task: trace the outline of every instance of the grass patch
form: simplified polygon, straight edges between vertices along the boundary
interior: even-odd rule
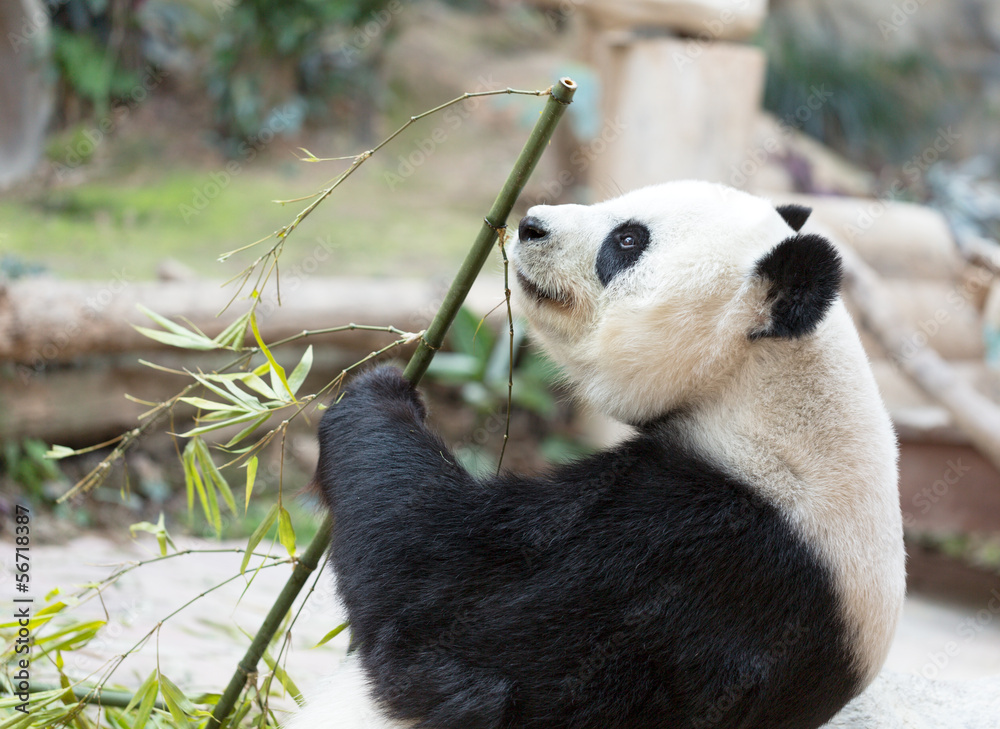
[[[59,277],[103,279],[123,270],[134,279],[153,279],[158,263],[167,258],[177,259],[207,278],[226,278],[238,272],[254,256],[250,251],[220,265],[217,255],[255,241],[290,221],[305,202],[279,206],[270,200],[308,195],[325,182],[325,178],[299,173],[293,176],[274,169],[246,170],[220,189],[217,181],[226,179],[216,170],[176,169],[138,179],[94,181],[79,187],[52,191],[40,198],[12,197],[0,200],[0,250],[26,264],[39,263]],[[289,241],[282,263],[290,266],[314,250],[320,238],[336,251],[316,273],[320,275],[424,275],[454,268],[481,223],[474,213],[432,206],[412,180],[400,194],[390,193],[376,164],[368,164],[311,215]],[[335,175],[336,167],[315,168],[321,174]]]

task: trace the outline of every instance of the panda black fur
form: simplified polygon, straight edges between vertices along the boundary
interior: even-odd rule
[[[840,262],[834,247],[818,236],[800,234],[808,209],[775,209],[762,199],[707,183],[682,182],[647,188],[595,206],[533,207],[511,252],[525,311],[538,338],[586,400],[637,429],[634,437],[616,447],[538,477],[472,478],[424,423],[425,411],[418,394],[395,369],[382,367],[356,378],[321,421],[318,479],[335,521],[331,561],[358,649],[343,671],[294,719],[290,729],[349,727],[356,729],[626,729],[707,727],[803,729],[822,725],[871,681],[884,659],[903,598],[903,551],[895,475],[895,441],[861,347],[839,296]]]

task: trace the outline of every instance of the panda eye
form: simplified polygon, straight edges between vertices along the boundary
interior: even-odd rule
[[[602,242],[595,261],[596,274],[603,285],[607,286],[618,274],[629,269],[637,263],[650,243],[652,233],[645,225],[635,220],[631,220],[620,224],[610,231]]]

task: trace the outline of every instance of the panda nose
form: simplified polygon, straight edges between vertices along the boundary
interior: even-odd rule
[[[518,234],[521,241],[530,241],[543,239],[549,235],[549,231],[545,227],[543,223],[536,217],[529,216],[521,219],[518,230]]]

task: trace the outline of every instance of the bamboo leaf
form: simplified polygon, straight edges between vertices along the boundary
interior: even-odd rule
[[[89,643],[107,622],[102,620],[97,620],[73,625],[49,635],[35,639],[35,645],[48,652],[63,650],[76,650]]]
[[[246,416],[252,416],[254,413],[249,413],[244,410],[237,410],[229,409],[225,410],[214,411],[207,413],[203,413],[196,419],[198,423],[212,423],[222,421],[227,421],[233,418],[240,418]]]
[[[272,507],[267,514],[254,531],[249,538],[243,560],[240,569],[241,574],[244,574],[253,552],[263,537],[268,531],[277,519],[280,506],[276,503]]]
[[[242,409],[240,400],[235,398],[232,394],[212,383],[211,380],[216,378],[216,376],[191,373],[192,377],[206,388],[220,396],[223,400],[227,400],[232,403],[235,407]]]
[[[289,388],[293,395],[296,395],[301,386],[308,375],[313,363],[313,348],[310,344],[305,351],[300,361],[294,369],[288,379]]]
[[[246,331],[249,321],[249,312],[236,319],[217,336],[214,341],[221,347],[231,347],[237,349],[241,349],[246,336]]]
[[[33,713],[23,714],[16,712],[14,716],[0,724],[0,729],[23,729],[29,726],[34,721],[36,717]]]
[[[198,711],[193,702],[189,699],[185,693],[164,675],[160,673],[160,683],[161,689],[165,696],[169,694],[185,715],[193,715]]]
[[[126,714],[134,708],[136,704],[141,704],[146,692],[152,687],[158,686],[157,677],[157,673],[154,669],[144,682],[138,688],[125,709]]]
[[[248,413],[223,421],[213,421],[209,424],[195,428],[184,433],[179,434],[180,437],[188,438],[192,438],[233,425],[253,420],[265,420],[270,417],[270,413],[261,414],[256,412]]]
[[[278,533],[280,543],[284,546],[290,557],[295,557],[296,542],[294,529],[291,522],[291,518],[289,513],[282,505],[279,515],[279,529]]]
[[[229,391],[249,410],[255,410],[259,412],[262,408],[262,404],[258,400],[239,388],[232,379],[226,378],[221,381],[224,387]]]
[[[262,415],[251,423],[237,434],[225,444],[224,448],[229,448],[238,443],[255,431],[259,427],[265,423],[271,416],[270,411]]]
[[[232,403],[221,403],[198,397],[181,397],[179,400],[200,409],[213,411],[224,410],[232,410]]]
[[[202,506],[206,519],[215,529],[217,533],[221,532],[221,516],[218,512],[218,506],[215,496],[214,489],[206,488],[197,467],[197,452],[196,439],[192,439],[186,447],[183,453],[183,462],[186,481],[192,484]]]
[[[248,461],[246,467],[247,471],[246,476],[245,507],[245,515],[248,510],[249,503],[255,482],[258,464],[258,456],[253,456]]]
[[[284,369],[276,361],[261,337],[258,326],[255,313],[251,313],[250,320],[250,324],[256,341],[261,350],[264,354],[268,361],[272,375],[272,388],[277,389],[276,384],[273,380],[275,375],[289,394],[289,398],[294,401],[295,397],[289,385]]]
[[[164,515],[161,511],[157,524],[153,524],[149,522],[140,522],[129,526],[130,534],[134,539],[137,531],[146,532],[156,536],[160,550],[161,556],[167,556],[167,544],[176,550],[176,546],[173,542],[165,527]]]
[[[190,349],[203,351],[216,349],[219,347],[211,340],[190,332],[183,334],[175,334],[147,328],[136,325],[132,327],[145,336],[154,340],[168,345],[186,349]]]
[[[238,514],[232,492],[226,480],[216,466],[213,460],[210,452],[207,446],[201,438],[195,438],[196,448],[201,466],[202,473],[206,476],[208,480],[219,492],[226,504],[230,509],[233,514]]]
[[[195,708],[179,688],[174,684],[164,675],[160,673],[160,690],[171,716],[179,727],[188,727],[189,725],[187,716],[195,712]]]
[[[68,606],[65,602],[60,601],[49,605],[37,611],[30,620],[28,627],[33,628],[38,626],[47,622]],[[19,622],[13,620],[12,622],[0,623],[0,629],[19,628]]]
[[[144,314],[165,330],[176,334],[183,335],[190,333],[188,329],[155,312],[141,304],[137,304],[137,308]]]
[[[313,648],[317,648],[325,644],[349,627],[349,623],[344,622],[325,635]]]
[[[251,389],[257,392],[270,400],[280,400],[279,397],[272,388],[265,383],[259,376],[254,373],[245,373],[242,377],[242,381]]]
[[[51,460],[59,460],[76,454],[76,450],[60,445],[52,445],[50,449],[45,453],[45,457]]]

